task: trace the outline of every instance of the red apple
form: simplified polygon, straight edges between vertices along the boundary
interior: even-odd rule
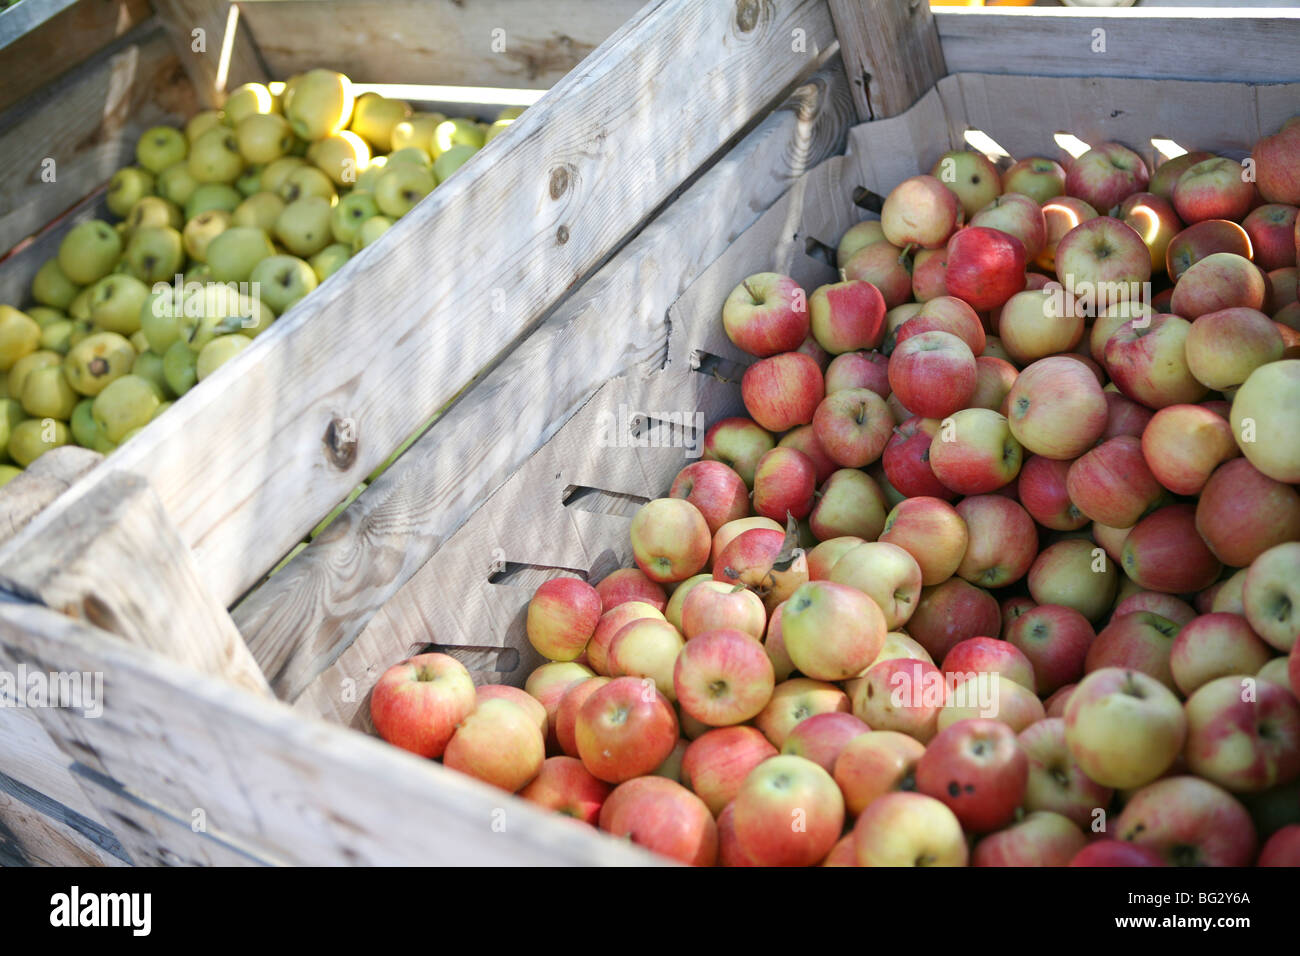
[[[1023,807],[1029,811],[1048,811],[1062,815],[1080,827],[1091,827],[1096,817],[1096,810],[1109,807],[1113,791],[1089,778],[1069,754],[1064,718],[1050,717],[1033,724],[1021,731],[1017,739],[1028,758],[1029,768]]]
[[[887,631],[886,620],[876,602],[860,590],[830,581],[811,581],[798,588],[783,608],[782,631],[785,650],[798,670],[812,679],[831,681],[855,677],[876,659]],[[846,560],[847,556],[837,563],[837,568]]]
[[[865,539],[877,537],[883,527],[887,511],[887,503],[881,489],[871,475],[854,468],[843,468],[833,473],[817,492],[817,500],[809,519],[809,526],[814,536],[820,541],[848,535]]]
[[[795,551],[796,542],[787,542],[785,532],[764,528],[756,528],[743,532],[730,541],[713,562],[713,575],[715,580],[733,584],[742,583],[756,592],[769,612],[791,595],[798,586],[808,580],[806,556]]]
[[[911,295],[912,279],[910,253],[884,239],[860,248],[840,267],[843,281],[861,280],[870,283],[879,290],[887,308],[891,309],[908,301]]]
[[[1166,865],[1163,857],[1155,850],[1148,847],[1119,840],[1103,839],[1091,843],[1077,854],[1068,865],[1072,867],[1153,867]]]
[[[814,762],[798,756],[780,755],[760,763],[747,777],[735,799],[734,823],[737,842],[748,857],[760,866],[809,866],[821,861],[840,838],[844,822],[844,801],[831,775]]]
[[[1071,531],[1083,527],[1090,520],[1078,508],[1069,497],[1066,482],[1071,462],[1055,460],[1034,454],[1026,459],[1021,469],[1016,486],[1020,503],[1033,519],[1049,529],[1064,531]]]
[[[871,728],[851,713],[834,712],[814,715],[796,725],[787,736],[782,748],[782,753],[804,757],[816,763],[829,773],[833,772],[838,758],[846,745],[857,737],[870,732]]]
[[[601,599],[602,614],[606,613],[621,604],[631,602],[641,602],[649,604],[662,611],[667,604],[668,598],[662,586],[648,577],[637,568],[624,568],[613,571],[594,586]]]
[[[803,453],[793,449],[778,447],[763,455],[755,470],[753,501],[754,512],[782,523],[791,516],[799,520],[807,517],[812,510],[816,488],[816,472],[812,461]]]
[[[853,351],[834,356],[826,370],[824,378],[826,396],[845,389],[867,388],[884,398],[888,398],[890,391],[887,369],[889,359],[878,351]]]
[[[1141,437],[1147,425],[1154,416],[1153,411],[1116,390],[1106,389],[1102,391],[1107,402],[1108,412],[1107,425],[1099,440],[1103,441],[1123,435],[1130,435],[1134,437]]]
[[[1043,206],[1046,228],[1044,248],[1034,260],[1035,266],[1054,274],[1056,270],[1055,256],[1060,240],[1082,222],[1099,217],[1098,211],[1083,200],[1072,197],[1060,196],[1044,202]]]
[[[629,601],[618,605],[602,616],[592,637],[587,646],[587,660],[593,670],[598,674],[609,676],[609,648],[613,639],[624,626],[634,620],[645,618],[665,620],[665,615],[649,603],[640,601]]]
[[[573,660],[581,655],[594,632],[602,613],[602,600],[596,589],[581,579],[570,577],[557,577],[544,582],[536,591],[528,606],[526,621],[526,630],[529,641],[539,654],[550,660],[566,661]]]
[[[965,555],[969,541],[969,533],[961,514],[949,503],[938,498],[922,496],[907,499],[897,504],[887,517],[878,541],[903,548],[914,558],[921,572],[921,583],[926,586],[940,584],[955,573]]]
[[[1228,793],[1210,782],[1189,776],[1175,776],[1159,780],[1143,788],[1131,797],[1115,824],[1115,831],[1120,839],[1155,850],[1170,866],[1247,866],[1255,859],[1257,843],[1255,828],[1246,809]]]
[[[1170,665],[1174,680],[1181,694],[1190,695],[1206,684],[1220,677],[1256,674],[1273,656],[1274,651],[1255,634],[1244,617],[1233,613],[1210,613],[1195,618],[1183,626],[1175,638],[1171,652]]]
[[[1286,688],[1269,681],[1253,681],[1239,674],[1216,678],[1198,688],[1188,699],[1185,707],[1188,727],[1186,753],[1188,770],[1233,792],[1254,793],[1289,783],[1300,776],[1300,703]]]
[[[683,604],[680,629],[688,641],[709,631],[724,629],[738,630],[758,640],[762,638],[766,625],[766,612],[760,598],[742,585],[737,585],[706,579],[693,588]]]
[[[943,674],[931,662],[909,658],[891,658],[874,663],[854,688],[853,713],[876,730],[889,730],[905,734],[923,743],[928,743],[937,731],[937,721],[945,697],[945,684]]]
[[[976,390],[969,402],[969,406],[983,408],[1003,413],[1006,405],[1006,399],[1019,374],[1015,366],[1006,360],[995,356],[981,355],[976,358],[977,370],[977,379]]]
[[[742,723],[758,715],[770,701],[775,683],[773,667],[760,641],[746,633],[729,628],[706,632],[688,641],[679,653],[673,671],[673,683],[679,703],[685,713],[709,726],[724,726]]]
[[[895,792],[885,794],[871,803],[859,816],[853,832],[858,866],[907,866],[918,867],[967,865],[969,856],[968,845],[959,820],[944,803],[920,793]]]
[[[713,815],[700,799],[680,784],[662,777],[648,776],[621,783],[607,798],[600,812],[599,823],[601,829],[616,837],[624,838],[653,852],[692,866],[713,866],[718,858],[718,834]]]
[[[1031,596],[1038,604],[1060,604],[1075,609],[1090,621],[1096,622],[1112,607],[1117,585],[1117,573],[1115,561],[1106,559],[1105,552],[1086,539],[1073,538],[1059,541],[1042,550],[1032,566],[1028,576],[1028,585]]]
[[[871,283],[861,280],[848,280],[842,282],[824,285],[815,290],[809,303],[809,309],[812,335],[818,345],[828,353],[836,355],[861,349],[874,349],[880,345],[885,333],[885,301],[879,290]]]
[[[948,294],[964,301],[977,311],[986,311],[1001,306],[1012,296],[1024,288],[1024,276],[1027,259],[1025,246],[1016,238],[1000,230],[979,226],[970,226],[957,231],[948,242],[945,281]]]
[[[813,420],[813,427],[819,442],[836,464],[842,467],[860,468],[873,462],[879,458],[890,438],[893,424],[892,416],[883,398],[869,388],[841,390],[825,397],[817,407]]]
[[[1186,360],[1185,345],[1192,324],[1174,314],[1158,314],[1150,318],[1131,321],[1125,324],[1110,337],[1105,346],[1105,367],[1117,388],[1125,395],[1154,409],[1176,404],[1195,403],[1206,394],[1207,388],[1193,376]]]
[[[913,416],[897,426],[882,455],[882,465],[891,485],[906,497],[926,496],[949,500],[958,496],[944,485],[935,476],[930,464],[930,452],[932,441],[941,426],[938,420]]]
[[[756,728],[745,726],[735,726],[709,730],[687,747],[682,766],[682,782],[701,797],[714,815],[718,815],[735,797],[748,774],[761,762],[777,755],[778,751]]]
[[[1173,693],[1157,681],[1138,671],[1110,667],[1089,674],[1071,694],[1064,716],[1066,741],[1071,757],[1089,778],[1102,786],[1126,789],[1143,786],[1160,777],[1177,760],[1186,738],[1186,722],[1181,705]]]
[[[824,394],[824,383],[821,369],[815,360],[799,352],[787,352],[759,360],[748,368],[742,376],[741,391],[746,410],[759,425],[771,432],[782,432],[799,425],[812,423],[814,413]]]
[[[997,633],[1001,622],[1001,612],[997,600],[986,591],[971,584],[960,578],[954,577],[938,585],[923,590],[915,612],[908,623],[908,634],[924,647],[934,660],[942,662],[947,653],[958,643],[969,638]],[[865,716],[863,717],[874,727],[878,726]]]
[[[1156,412],[1141,433],[1142,455],[1152,474],[1165,488],[1179,495],[1199,495],[1214,470],[1223,462],[1240,454],[1229,421],[1202,405],[1179,404],[1165,407]]]
[[[727,335],[738,348],[760,358],[797,350],[809,333],[809,316],[805,293],[792,278],[775,273],[760,273],[746,278],[728,295],[722,310],[723,325]]]
[[[681,581],[695,574],[707,565],[711,548],[711,536],[707,522],[699,510],[689,502],[675,498],[662,498],[648,502],[640,508],[632,519],[630,534],[634,559],[641,570],[653,580],[660,583]]]
[[[954,646],[944,658],[941,672],[950,677],[963,677],[970,674],[999,674],[1031,690],[1035,687],[1034,669],[1028,658],[1014,645],[1007,641],[989,637],[975,637],[963,641]]]
[[[390,744],[427,758],[436,758],[442,755],[458,724],[477,708],[477,698],[473,681],[464,665],[450,656],[438,652],[415,656],[387,669],[376,683],[370,697],[370,717],[377,733]]]
[[[965,342],[951,333],[936,331],[923,333],[909,338],[894,351],[889,361],[889,380],[893,395],[915,414],[931,418],[942,418],[964,407],[974,393],[977,368],[973,354]]]
[[[1084,667],[1089,674],[1104,668],[1121,668],[1140,672],[1160,682],[1172,691],[1177,691],[1171,668],[1171,658],[1174,640],[1180,630],[1177,624],[1153,612],[1138,611],[1117,616],[1099,632],[1087,652]]]
[[[1068,195],[1078,197],[1104,213],[1120,203],[1131,194],[1145,189],[1150,178],[1145,164],[1139,155],[1121,144],[1113,142],[1107,142],[1091,148],[1067,164],[1065,190]]]
[[[1252,242],[1255,263],[1270,273],[1274,270],[1295,266],[1297,252],[1294,237],[1298,210],[1295,206],[1273,203],[1255,207],[1240,223]],[[1287,303],[1275,303],[1275,309]]]
[[[532,715],[520,706],[503,699],[490,699],[483,702],[461,721],[443,753],[444,765],[512,793],[520,790],[538,775],[545,760],[545,743],[543,735]]]
[[[530,714],[544,737],[549,733],[549,715],[544,705],[521,688],[500,684],[487,684],[476,687],[476,699],[479,704],[488,699],[504,699],[520,707]]]
[[[1041,204],[1064,193],[1066,174],[1064,168],[1053,160],[1041,157],[1030,157],[1019,160],[1002,173],[1002,184],[1004,192],[1022,193]]]
[[[1226,252],[1215,252],[1199,260],[1188,268],[1177,281],[1171,302],[1171,311],[1189,320],[1226,309],[1244,308],[1259,311],[1264,307],[1268,289],[1266,277],[1249,258]]]
[[[1029,813],[1025,818],[1001,831],[987,836],[977,844],[971,861],[973,866],[1023,867],[1034,866],[1054,867],[1067,865],[1087,844],[1087,838],[1077,825],[1059,814],[1043,811]]]
[[[576,724],[576,738],[579,755],[585,767],[596,777],[609,783],[618,783],[651,773],[662,764],[677,744],[679,735],[676,715],[668,699],[644,681],[634,677],[620,677],[597,689],[580,707]]]
[[[917,790],[942,802],[951,809],[967,832],[985,833],[1000,829],[1012,820],[1024,796],[1028,773],[1028,759],[1011,729],[1001,721],[981,719],[961,720],[941,732],[932,740],[917,765],[916,778]]]
[[[849,712],[851,708],[847,695],[838,687],[830,683],[802,677],[785,680],[776,686],[767,705],[755,720],[755,724],[773,745],[780,748],[788,735],[801,721],[815,714],[840,711]]]
[[[1022,464],[1023,448],[1011,431],[1008,419],[996,412],[980,408],[966,408],[954,413],[942,424],[937,439],[930,445],[930,465],[935,475],[944,486],[964,495],[983,494],[1001,489],[1015,480]]]
[[[702,458],[721,462],[736,471],[748,486],[752,487],[754,470],[759,459],[777,443],[772,435],[749,418],[733,417],[718,421],[706,431]]]
[[[525,681],[525,691],[543,705],[548,714],[547,749],[553,753],[559,750],[557,731],[558,708],[566,691],[574,684],[596,676],[590,668],[576,662],[549,662],[534,669]],[[650,608],[651,613],[658,614]]]
[[[1218,577],[1223,567],[1196,530],[1194,507],[1188,504],[1175,504],[1163,507],[1148,515],[1135,525],[1125,541],[1121,563],[1126,573],[1143,589],[1178,594],[1193,592],[1210,586]]]
[[[1212,157],[1190,166],[1177,180],[1172,195],[1172,202],[1180,218],[1188,224],[1213,219],[1241,220],[1251,208],[1255,200],[1255,186],[1245,178],[1242,165],[1223,157]]]
[[[1146,464],[1140,439],[1123,436],[1105,442],[1082,456],[1070,466],[1066,480],[1067,493],[1077,509],[1092,520],[1111,527],[1126,528],[1133,527],[1141,517],[1165,495],[1164,489]]]
[[[716,461],[702,460],[687,465],[676,475],[669,492],[669,497],[685,499],[695,505],[706,520],[711,536],[726,522],[749,516],[748,486],[738,473],[728,466]]]
[[[939,249],[924,249],[918,252],[914,259],[912,273],[912,294],[918,302],[923,303],[939,297],[947,295],[946,276],[948,262],[946,248]]]
[[[1055,251],[1056,273],[1066,292],[1075,297],[1079,308],[1087,315],[1097,315],[1107,307],[1121,301],[1144,300],[1143,289],[1151,274],[1150,252],[1138,232],[1125,222],[1107,215],[1083,221],[1061,239]]]
[[[1176,234],[1183,229],[1183,224],[1170,201],[1150,192],[1140,192],[1130,196],[1121,203],[1116,214],[1117,218],[1134,229],[1142,239],[1150,254],[1152,275],[1165,272],[1168,245]]]
[[[828,577],[829,582],[859,592],[869,598],[881,613],[887,630],[899,628],[908,622],[914,613],[922,586],[922,575],[919,565],[908,551],[892,543],[876,541],[863,543],[847,551],[832,567]],[[871,611],[865,611],[866,619],[875,620]]]
[[[1053,356],[1036,361],[1020,372],[1007,397],[1008,420],[1011,433],[1020,444],[1031,453],[1059,460],[1075,459],[1092,447],[1103,434],[1109,417],[1109,409],[1103,391],[1092,374],[1078,362],[1063,356]]]
[[[580,820],[593,826],[597,825],[601,808],[611,792],[611,787],[590,774],[578,759],[570,756],[555,756],[546,759],[536,777],[518,793],[520,797],[554,812]]]
[[[577,718],[583,703],[596,691],[610,682],[610,678],[602,676],[577,681],[564,690],[555,712],[554,735],[563,753],[572,757],[578,757],[576,734]]]
[[[839,753],[833,768],[833,775],[844,796],[847,811],[852,816],[858,816],[876,799],[887,793],[915,789],[915,768],[925,751],[925,746],[914,738],[894,731],[873,730],[850,739]]]
[[[906,179],[888,193],[881,208],[881,224],[886,240],[898,247],[919,246],[930,250],[942,247],[956,226],[959,216],[957,197],[935,176],[921,175]]]
[[[985,227],[999,230],[1018,239],[1024,248],[1028,259],[1034,259],[1042,250],[1046,241],[1046,222],[1038,200],[1017,192],[1004,192],[976,213],[969,222],[970,227]]]
[[[1260,867],[1300,867],[1300,824],[1290,824],[1276,831],[1266,842],[1260,852],[1256,865]]]
[[[1255,145],[1252,154],[1256,164],[1256,185],[1262,197],[1268,202],[1300,205],[1300,124],[1287,123],[1275,134],[1261,138]]]
[[[1181,628],[1197,616],[1197,610],[1185,602],[1171,595],[1150,591],[1137,591],[1122,599],[1116,604],[1112,614],[1112,619],[1128,613],[1139,611],[1151,611],[1171,621]]]
[[[1086,655],[1096,636],[1091,623],[1075,609],[1060,605],[1045,604],[1034,607],[1015,619],[1006,633],[1006,641],[1020,650],[1031,664],[1036,682],[1034,688],[1041,696],[1048,696],[1063,686],[1077,681],[1083,676]]]
[[[809,423],[795,428],[785,433],[777,444],[778,448],[788,448],[804,453],[814,465],[817,484],[823,484],[838,467],[817,438],[813,425]]]
[[[1300,494],[1294,486],[1270,478],[1259,471],[1244,458],[1235,458],[1221,465],[1206,482],[1196,507],[1195,527],[1216,557],[1230,567],[1246,568],[1263,552],[1284,542],[1300,540]]]
[[[965,498],[955,507],[968,529],[968,547],[956,573],[970,583],[987,588],[1000,588],[1014,583],[1025,575],[1037,554],[1038,545],[1037,530],[1032,517],[1020,504],[1000,495],[977,495]]]
[[[887,341],[886,351],[891,351],[909,338],[927,331],[944,331],[956,335],[964,341],[976,357],[983,352],[986,342],[986,335],[978,314],[962,300],[945,295],[926,300],[919,311],[895,330],[891,347]]]
[[[1226,220],[1208,220],[1188,226],[1172,239],[1166,251],[1166,270],[1171,281],[1177,282],[1193,265],[1210,255],[1218,253],[1230,253],[1247,258],[1253,258],[1253,250],[1249,236],[1237,223]]]
[[[1203,151],[1192,151],[1163,161],[1155,170],[1150,179],[1149,188],[1152,193],[1166,200],[1171,200],[1174,188],[1181,175],[1193,165],[1205,160],[1214,158],[1214,154]]]

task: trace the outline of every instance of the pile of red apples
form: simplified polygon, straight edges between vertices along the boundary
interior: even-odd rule
[[[837,246],[841,281],[805,291],[789,276],[763,271],[744,279],[721,307],[726,335],[753,359],[740,385],[747,416],[717,421],[664,497],[645,503],[630,524],[634,564],[595,583],[561,576],[539,586],[527,610],[527,636],[545,662],[523,687],[477,686],[454,658],[426,653],[391,668],[373,690],[372,722],[386,740],[673,859],[697,865],[1267,865],[1300,866],[1300,303],[1297,298],[1300,118],[1256,144],[1250,161],[1188,152],[1154,169],[1124,144],[1102,143],[1066,163],[1026,158],[1003,170],[978,152],[954,151],[887,194],[878,219],[851,227]]]

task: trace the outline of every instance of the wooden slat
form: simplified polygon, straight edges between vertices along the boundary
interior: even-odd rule
[[[161,27],[154,20],[140,27],[113,48],[10,109],[0,120],[0,154],[7,172],[0,187],[0,256],[99,188],[120,167],[133,161],[136,140],[148,127],[161,123],[180,124],[198,108],[191,86]],[[50,182],[42,180],[45,159],[55,160],[55,180]]]
[[[482,382],[478,384],[350,508],[340,521],[234,610],[234,618],[279,696],[290,701],[349,645],[379,607],[397,592],[480,503],[524,462],[604,381],[646,363],[661,365],[668,342],[665,312],[691,279],[806,170],[840,148],[852,113],[842,69],[837,60],[693,185]],[[608,321],[611,314],[626,315],[620,324]]]
[[[239,5],[270,74],[278,79],[315,67],[335,68],[359,82],[370,82],[545,89],[555,84],[643,6],[643,0],[564,0],[541,3],[510,0],[334,0],[254,0]]]
[[[584,276],[608,257],[668,197],[725,143],[833,52],[833,30],[822,0],[785,0],[764,5],[765,17],[737,23],[732,8],[668,0],[644,10],[451,179],[237,357],[203,382],[0,550],[0,562],[16,554],[93,487],[119,471],[147,472],[185,542],[194,549],[202,579],[221,600],[231,604],[415,429],[528,330]],[[807,33],[800,52],[791,51],[790,34],[796,25]]]
[[[70,826],[66,816],[60,820],[50,814],[59,811],[39,794],[23,791],[10,779],[0,772],[0,865],[85,866],[123,866],[132,863],[120,844],[106,831],[95,832],[84,818]],[[101,841],[110,842],[111,850],[105,847]]]
[[[228,92],[245,82],[263,82],[269,79],[249,30],[242,16],[242,5],[222,0],[150,0],[170,36],[181,64],[189,76],[200,101],[205,107],[214,108],[221,106]],[[289,29],[300,29],[309,22],[332,28],[338,27],[317,3],[317,10]]]
[[[93,451],[70,445],[55,449],[41,456],[26,469],[0,488],[0,543],[8,540],[76,481],[102,460],[103,456]]]
[[[906,110],[934,85],[947,71],[928,0],[828,0],[860,120],[866,121],[898,114]]]
[[[82,481],[93,490],[72,509],[47,508],[27,528],[53,512],[53,520],[19,554],[0,560],[0,588],[98,626],[142,647],[149,648],[201,673],[216,676],[258,693],[269,693],[266,682],[225,609],[204,584],[189,551],[175,531],[146,479],[117,471],[101,482]],[[11,541],[22,541],[25,529]]]
[[[1300,62],[1294,54],[1300,42],[1300,9],[1219,9],[1199,11],[1139,7],[1107,11],[1043,8],[936,9],[935,18],[948,71],[1067,76],[1122,77],[1276,83],[1300,80]]]
[[[149,18],[152,12],[149,0],[24,0],[0,13],[0,59],[4,64],[4,79],[0,87],[0,113],[82,63],[109,44]]]
[[[555,865],[578,864],[640,865],[661,861],[631,844],[606,838],[584,825],[545,812],[471,778],[340,727],[303,719],[284,705],[202,675],[73,620],[36,606],[0,605],[0,653],[34,668],[59,668],[104,674],[105,706],[102,717],[89,721],[70,711],[48,708],[38,714],[60,745],[109,788],[119,787],[130,798],[117,803],[117,831],[133,823],[146,833],[157,829],[156,815],[184,822],[201,810],[207,831],[227,846],[247,848],[257,859],[301,865]]]

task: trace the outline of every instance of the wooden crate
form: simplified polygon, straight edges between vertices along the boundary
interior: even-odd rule
[[[537,659],[521,633],[522,610],[538,581],[563,572],[595,579],[628,562],[627,524],[638,503],[663,493],[699,432],[692,424],[668,448],[605,440],[621,409],[711,421],[740,407],[736,381],[745,361],[720,332],[719,304],[740,277],[766,267],[788,272],[810,287],[833,275],[823,252],[888,189],[978,128],[1014,155],[1056,154],[1052,132],[1126,141],[1150,156],[1153,135],[1238,155],[1295,110],[1300,72],[1285,55],[1300,35],[1300,19],[1276,12],[1215,22],[1167,15],[947,14],[932,18],[926,4],[803,0],[707,5],[668,0],[641,9],[484,155],[397,225],[383,255],[363,253],[333,290],[322,291],[113,457],[73,483],[0,548],[0,577],[13,602],[0,605],[0,666],[103,674],[105,713],[93,721],[62,709],[0,710],[22,746],[1,765],[21,806],[8,826],[30,859],[218,863],[645,863],[647,855],[367,737],[366,696],[381,671],[413,650],[433,645],[462,658],[478,680],[520,684]],[[324,512],[483,366],[495,362],[430,430],[285,569],[246,594]],[[1249,45],[1251,73],[1227,82],[1199,82],[1200,70]],[[1000,70],[1046,71],[1057,57],[1075,57],[1077,76],[1010,76]],[[382,340],[356,342],[357,315],[377,316]],[[51,499],[70,479],[55,473],[34,497]],[[1100,31],[1110,52],[1078,55]],[[239,5],[255,26],[258,3]]]

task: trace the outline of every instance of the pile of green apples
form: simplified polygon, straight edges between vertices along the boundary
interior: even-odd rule
[[[522,110],[506,109],[492,124],[413,110],[409,103],[370,92],[356,96],[348,76],[318,68],[292,77],[284,83],[246,84],[233,91],[222,109],[199,112],[181,129],[163,126],[148,129],[136,143],[136,164],[120,169],[107,184],[106,207],[114,222],[95,219],[75,225],[33,277],[30,304],[23,309],[0,303],[0,487],[48,450],[72,442],[108,455],[248,344],[274,321],[380,235],[514,120]]]

